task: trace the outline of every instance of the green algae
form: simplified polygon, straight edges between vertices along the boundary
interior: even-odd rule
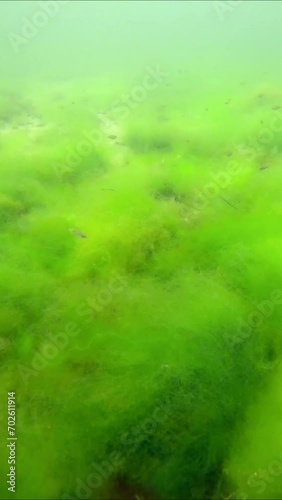
[[[258,468],[266,468],[281,456],[279,433],[281,406],[279,374],[281,362],[281,250],[280,151],[276,128],[267,144],[258,141],[262,122],[272,124],[271,111],[279,95],[278,86],[265,92],[266,98],[257,98],[258,87],[233,91],[229,110],[225,102],[231,89],[211,96],[192,86],[193,105],[183,92],[183,77],[176,77],[172,87],[150,95],[145,105],[128,111],[128,116],[118,121],[112,106],[116,95],[131,87],[128,82],[82,81],[25,88],[9,106],[5,92],[0,109],[9,114],[7,128],[1,126],[1,173],[0,214],[1,236],[0,306],[1,406],[5,408],[7,391],[17,391],[18,478],[16,498],[60,498],[64,495],[81,499],[83,487],[89,498],[111,498],[127,489],[142,498],[242,498],[243,493],[251,498],[279,498],[282,483],[276,470],[263,480]],[[117,122],[124,149],[108,141],[109,125],[103,129],[99,113],[104,109],[110,123]],[[44,126],[27,122],[31,107]],[[0,469],[7,470],[6,451],[1,443]],[[81,145],[87,134],[98,139],[88,143],[88,153]],[[86,233],[87,239],[75,238],[70,228]],[[159,105],[166,116],[168,121],[158,123]],[[265,171],[258,168],[267,158],[271,164]],[[1,430],[6,426],[5,411],[1,413]],[[0,496],[5,499],[6,485],[0,484]],[[90,485],[93,462],[96,476]]]

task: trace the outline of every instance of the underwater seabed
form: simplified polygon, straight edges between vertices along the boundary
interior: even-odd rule
[[[252,499],[281,498],[282,490],[282,331],[282,235],[281,230],[282,96],[281,85],[265,77],[258,83],[239,80],[229,85],[217,79],[208,87],[190,78],[185,70],[161,79],[150,89],[138,78],[24,83],[20,85],[2,84],[0,103],[0,204],[1,374],[0,407],[6,409],[8,391],[16,392],[17,488],[10,496],[17,499],[76,498],[131,500],[168,499]],[[0,443],[0,469],[8,475],[6,433]],[[6,410],[0,411],[0,429],[6,429]],[[0,481],[0,498],[6,498],[7,486]]]

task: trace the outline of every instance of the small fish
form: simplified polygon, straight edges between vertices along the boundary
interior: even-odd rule
[[[278,110],[282,107],[277,105],[275,106],[274,107],[273,105],[272,110]]]
[[[76,236],[80,238],[87,238],[87,236],[83,233],[79,231],[78,231],[75,229],[72,228],[68,230],[70,231],[70,232]]]
[[[263,165],[258,168],[261,170],[263,170],[268,168],[268,166],[267,165]]]
[[[228,151],[224,154],[228,157],[232,156],[232,152],[230,151]]]
[[[220,198],[226,203],[235,209],[237,208],[227,200],[221,196],[218,197]]]
[[[117,136],[115,135],[111,135],[107,137],[112,140],[113,140],[117,138]]]

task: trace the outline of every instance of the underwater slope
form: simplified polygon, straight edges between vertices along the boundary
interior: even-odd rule
[[[0,197],[1,251],[1,302],[0,306],[1,406],[5,407],[8,390],[17,392],[17,490],[13,498],[44,499],[68,498],[121,499],[280,498],[282,493],[280,429],[281,400],[280,396],[282,292],[281,283],[281,162],[282,96],[278,83],[217,85],[208,92],[184,71],[165,79],[138,101],[134,79],[110,81],[103,79],[26,86],[22,91],[4,85],[1,92],[0,113],[1,182]],[[7,447],[1,443],[1,470],[7,470]],[[7,485],[0,484],[0,497],[5,498]],[[1,412],[1,430],[6,426],[6,415]],[[123,94],[131,95],[131,101],[123,102]]]

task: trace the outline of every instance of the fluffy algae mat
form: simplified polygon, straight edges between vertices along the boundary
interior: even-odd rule
[[[100,78],[75,82],[25,83],[15,88],[8,82],[2,84],[0,106],[1,185],[0,190],[1,257],[0,352],[1,359],[0,426],[1,498],[34,499],[246,499],[281,498],[282,490],[282,362],[282,268],[281,195],[282,141],[281,86],[270,81],[233,83],[215,82],[207,88],[177,71],[172,79],[158,83],[157,89],[143,90],[138,79]],[[7,393],[15,392],[16,421],[10,418],[8,435]],[[10,465],[16,463],[16,491],[9,490]]]

